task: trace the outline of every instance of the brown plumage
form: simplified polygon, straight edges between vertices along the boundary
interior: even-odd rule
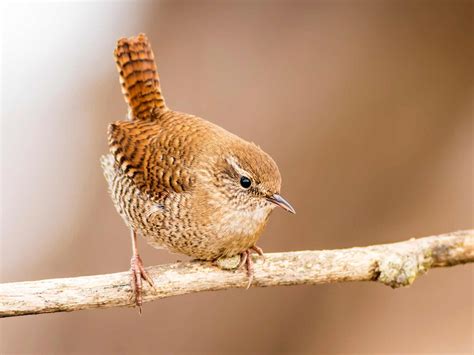
[[[127,225],[131,229],[134,254],[132,261],[132,273],[137,305],[141,304],[141,278],[148,279],[136,250],[135,235],[140,234],[153,246],[188,255],[198,259],[211,260],[240,254],[250,273],[252,269],[251,260],[248,256],[250,250],[262,251],[255,245],[267,222],[271,210],[278,205],[294,213],[292,208],[280,195],[281,177],[277,166],[271,157],[258,147],[201,118],[168,109],[162,96],[152,50],[145,35],[141,34],[134,38],[119,40],[115,53],[122,89],[129,107],[129,121],[118,121],[110,125],[108,133],[110,153],[102,158],[102,164],[114,204]]]
[[[152,114],[153,109],[161,110],[166,108],[165,101],[161,94],[159,78],[153,52],[147,38],[144,34],[140,34],[137,38],[131,39],[120,39],[114,52],[116,63],[120,76],[120,81],[125,99],[128,104],[131,117],[138,119],[144,119],[149,118]]]

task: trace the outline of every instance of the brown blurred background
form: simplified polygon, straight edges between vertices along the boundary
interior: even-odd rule
[[[112,2],[3,5],[2,14],[1,229],[1,282],[117,272],[128,269],[131,250],[128,233],[109,198],[99,162],[100,155],[107,151],[106,128],[109,122],[125,117],[126,111],[111,53],[118,38],[146,32],[152,40],[168,105],[177,110],[197,114],[259,144],[276,159],[283,174],[283,194],[298,209],[295,216],[276,210],[260,244],[267,252],[359,246],[407,239],[473,227],[473,1],[378,1],[253,2]],[[473,353],[473,269],[471,265],[431,271],[409,288],[394,290],[372,283],[239,290],[189,295],[146,304],[141,317],[135,309],[108,309],[0,320],[1,353],[133,353],[192,354],[289,353],[465,353]],[[140,240],[141,253],[147,265],[170,262],[184,258],[153,249]]]

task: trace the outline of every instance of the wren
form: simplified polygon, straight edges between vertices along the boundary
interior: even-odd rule
[[[250,254],[252,250],[263,256],[262,251],[256,244],[266,225],[271,211],[277,205],[295,214],[293,207],[280,195],[281,177],[278,167],[272,158],[259,147],[201,118],[169,109],[162,95],[157,68],[149,41],[143,33],[136,37],[119,39],[114,53],[123,93],[129,108],[128,119],[110,124],[108,131],[109,154],[102,157],[101,162],[113,202],[131,232],[133,254],[131,261],[132,286],[136,305],[142,307],[142,284],[144,279],[154,288],[152,280],[145,270],[137,249],[137,234],[142,235],[151,246],[187,255],[197,259],[213,261],[222,258],[240,256],[240,266],[245,266],[249,277],[248,288],[252,282],[253,264]]]

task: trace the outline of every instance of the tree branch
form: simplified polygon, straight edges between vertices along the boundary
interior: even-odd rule
[[[267,254],[264,262],[261,257],[255,256],[255,275],[253,286],[265,287],[270,286],[331,283],[349,281],[375,281],[394,287],[411,285],[417,276],[432,268],[474,262],[474,229],[442,235],[410,240],[398,243],[337,250],[306,251]],[[131,298],[130,277],[128,271],[112,274],[0,284],[0,317],[5,317],[98,308],[133,306]],[[167,297],[203,291],[219,290],[247,286],[247,277],[244,271],[231,271],[221,270],[207,262],[194,261],[155,266],[147,268],[156,286],[156,292],[145,285],[144,302]],[[236,260],[229,259],[220,263],[220,267],[227,267]]]

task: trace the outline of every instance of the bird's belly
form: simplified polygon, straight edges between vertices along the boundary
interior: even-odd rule
[[[266,225],[271,208],[264,208],[253,213],[238,211],[228,211],[212,217],[207,223],[200,224],[197,219],[193,219],[178,212],[182,210],[175,210],[175,213],[157,212],[154,220],[150,220],[141,228],[144,238],[153,246],[159,248],[165,248],[171,251],[185,254],[198,259],[212,260],[221,257],[229,257],[240,253],[255,245]]]

